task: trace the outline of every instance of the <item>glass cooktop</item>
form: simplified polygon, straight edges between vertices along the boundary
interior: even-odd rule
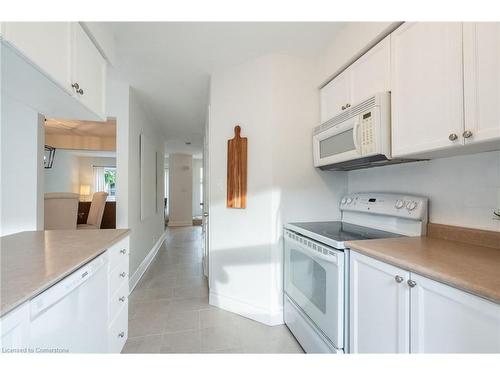
[[[337,248],[344,248],[344,242],[346,241],[370,239],[374,239],[400,237],[400,234],[393,233],[347,223],[339,221],[332,221],[330,222],[314,222],[292,223],[286,225],[287,228],[295,231],[324,243],[328,244]]]

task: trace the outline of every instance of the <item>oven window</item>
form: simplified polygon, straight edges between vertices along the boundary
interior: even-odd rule
[[[294,286],[312,303],[320,310],[324,313],[326,313],[326,270],[317,262],[312,258],[297,250],[291,249],[290,256],[290,279]]]
[[[320,142],[320,157],[323,158],[334,155],[339,154],[350,151],[355,150],[355,147],[353,137],[353,130],[352,129],[325,139]]]

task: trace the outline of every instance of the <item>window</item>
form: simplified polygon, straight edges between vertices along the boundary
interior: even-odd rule
[[[93,178],[94,182],[93,191],[96,192],[103,191],[108,193],[107,201],[116,201],[116,167],[109,167],[93,166]]]
[[[104,170],[105,187],[105,191],[109,194],[107,200],[110,201],[115,201],[116,199],[116,168],[114,167],[105,167]]]

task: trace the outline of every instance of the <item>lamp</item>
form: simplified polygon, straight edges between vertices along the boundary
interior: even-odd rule
[[[88,196],[90,195],[90,185],[85,184],[81,184],[83,185],[80,185],[80,196],[85,198],[83,199],[86,201]]]

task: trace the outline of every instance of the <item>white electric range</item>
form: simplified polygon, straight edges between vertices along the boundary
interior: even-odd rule
[[[428,210],[428,198],[410,195],[383,193],[354,193],[346,196],[340,201],[341,221],[323,222],[290,223],[285,225],[284,236],[285,251],[284,256],[284,321],[307,353],[341,353],[348,352],[348,311],[349,249],[345,246],[345,241],[398,237],[396,236],[421,236],[426,234]]]

